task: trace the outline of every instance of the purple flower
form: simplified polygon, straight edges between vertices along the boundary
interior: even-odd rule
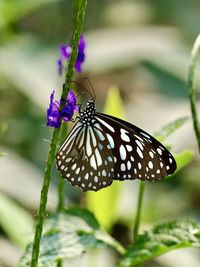
[[[75,65],[75,68],[77,72],[81,72],[82,70],[82,65],[85,59],[85,49],[86,43],[84,38],[83,35],[81,35],[78,46],[78,53]]]
[[[62,111],[59,110],[60,102],[55,100],[54,102],[54,98],[55,90],[50,96],[50,102],[49,107],[47,110],[47,126],[58,128],[60,126],[61,122],[61,120],[64,121],[69,121],[72,119],[74,112],[76,112],[78,111],[78,107],[76,103],[76,97],[73,92],[69,90],[67,97],[66,104]]]
[[[74,113],[78,111],[78,105],[76,103],[76,97],[72,91],[69,91],[68,93],[66,106],[63,109],[61,115],[63,120],[65,121],[69,121],[71,120]]]
[[[70,56],[71,56],[72,50],[71,46],[67,45],[61,45],[59,48],[60,53],[60,57],[57,62],[58,66],[58,71],[59,75],[62,75],[63,67],[64,67],[64,63],[68,60],[69,60]],[[77,72],[81,72],[82,70],[82,65],[85,59],[85,49],[86,45],[85,38],[81,35],[78,46],[78,53],[77,58],[75,64],[75,69]]]
[[[47,126],[58,128],[60,125],[60,116],[59,105],[60,105],[59,101],[54,101],[54,97],[55,91],[53,91],[53,92],[50,96],[50,104],[48,109],[47,110]]]

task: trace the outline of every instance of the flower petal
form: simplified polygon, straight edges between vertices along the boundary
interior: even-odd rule
[[[54,98],[55,92],[54,90],[50,96],[50,101],[49,108],[47,110],[47,121],[46,125],[49,126],[57,128],[60,126],[60,116],[59,105],[60,105],[59,101],[54,101]]]
[[[61,45],[59,49],[60,49],[60,53],[62,58],[67,60],[68,59],[69,59],[71,55],[72,49],[70,45]]]
[[[75,105],[76,105],[76,97],[74,93],[72,92],[74,91],[69,90],[68,93],[67,98],[67,102],[72,104]]]

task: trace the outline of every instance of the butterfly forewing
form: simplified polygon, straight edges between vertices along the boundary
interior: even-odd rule
[[[60,173],[63,177],[70,181],[72,185],[76,185],[80,187],[84,190],[92,190],[96,191],[111,184],[113,180],[114,176],[114,160],[113,162],[112,152],[109,148],[109,143],[106,135],[103,131],[98,122],[94,118],[92,125],[88,126],[89,125],[84,126],[79,122],[76,124],[59,150],[56,157],[57,159],[57,166]],[[82,126],[81,128],[80,123]]]
[[[163,177],[172,173],[176,170],[176,163],[173,157],[169,151],[160,143],[154,138],[139,128],[131,124],[119,119],[105,114],[97,113],[96,115],[99,122],[103,124],[103,128],[106,133],[107,131],[108,141],[112,136],[112,152],[115,162],[116,160],[115,169],[115,175],[114,179],[120,179],[118,180],[129,179],[133,179],[138,178],[142,180],[155,180],[163,178]]]

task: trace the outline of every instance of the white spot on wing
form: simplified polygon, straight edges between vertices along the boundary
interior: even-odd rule
[[[88,180],[89,176],[89,174],[87,172],[84,177],[85,180]]]
[[[102,165],[102,159],[98,149],[96,147],[95,151],[95,155],[97,160],[97,165],[100,166]]]
[[[107,127],[110,131],[115,132],[114,128],[103,120],[98,117],[97,119],[106,127]]]
[[[132,151],[132,147],[130,145],[126,145],[127,150],[130,152]]]
[[[93,154],[90,160],[90,164],[96,171],[97,169],[97,167],[94,155]],[[83,167],[84,167],[84,166],[83,165]]]
[[[127,134],[128,132],[124,129],[120,129],[121,135],[121,139],[126,142],[130,142],[130,139],[128,135]]]
[[[131,162],[129,161],[127,161],[127,169],[130,170],[131,168]]]
[[[153,165],[152,161],[149,161],[148,164],[149,168],[152,169],[153,169]]]
[[[139,147],[137,147],[137,150],[136,150],[138,154],[140,157],[141,158],[143,159],[143,154]]]
[[[123,162],[120,167],[121,171],[125,171],[126,169],[125,164]]]
[[[144,147],[143,149],[143,146],[140,141],[136,140],[135,141],[139,148],[143,151]]]
[[[106,134],[111,148],[114,148],[114,141],[111,135],[107,133],[108,134]]]
[[[159,148],[157,148],[157,152],[161,155],[162,155],[162,150]]]
[[[124,160],[126,159],[126,150],[124,146],[122,144],[119,149],[121,159]]]

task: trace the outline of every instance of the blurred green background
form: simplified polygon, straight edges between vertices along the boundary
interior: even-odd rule
[[[63,79],[58,76],[56,62],[59,56],[58,48],[60,44],[69,43],[73,28],[73,4],[77,1],[41,0],[0,0],[0,134],[1,146],[0,150],[3,154],[0,159],[0,266],[15,267],[26,244],[32,239],[33,227],[33,220],[36,216],[44,168],[52,129],[45,126],[46,112],[52,90],[56,90],[57,100],[60,95]],[[131,122],[153,134],[165,124],[190,113],[186,86],[191,47],[200,30],[200,2],[196,0],[169,1],[165,0],[108,0],[88,1],[84,32],[87,43],[84,71],[81,75],[76,75],[76,80],[85,75],[90,79],[95,89],[98,109],[102,110],[115,102],[111,96],[105,105],[107,93],[114,86],[119,89],[122,113]],[[200,195],[200,170],[197,146],[191,120],[166,140],[171,145],[173,153],[178,153],[185,149],[190,149],[194,156],[190,164],[172,177],[162,182],[147,184],[142,215],[142,228],[147,229],[154,223],[177,218],[193,218],[199,221]],[[122,183],[114,182],[118,188],[116,213],[107,229],[117,238],[129,239],[128,229],[132,227],[136,209],[138,188],[138,181],[127,181]],[[149,267],[198,267],[200,259],[199,251],[187,249],[169,253],[145,265]],[[115,266],[115,256],[112,251],[106,250],[72,260],[65,266],[101,266],[110,267]],[[90,207],[92,198],[98,199],[98,195],[88,196],[66,182],[66,205],[79,204],[84,205],[87,200]],[[57,204],[56,186],[58,182],[57,173],[54,169],[48,200],[48,212],[54,210]]]

